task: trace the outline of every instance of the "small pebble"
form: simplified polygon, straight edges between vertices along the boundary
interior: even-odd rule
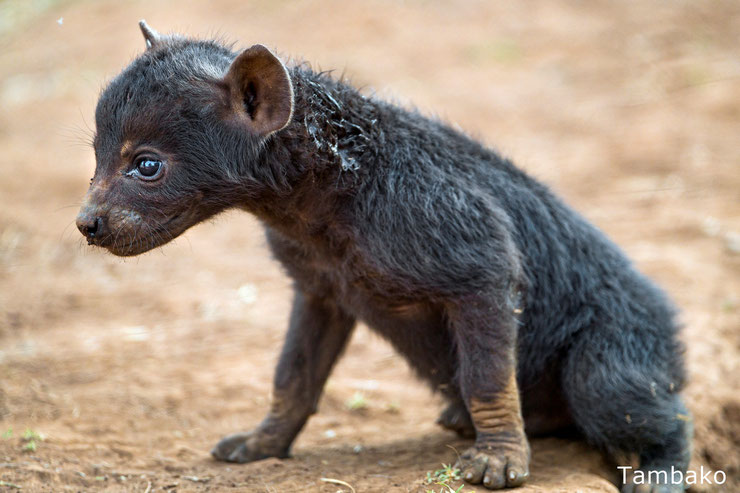
[[[258,294],[257,287],[253,284],[245,284],[237,289],[237,295],[240,301],[245,304],[250,305],[256,302]]]
[[[733,253],[740,253],[740,233],[730,232],[725,234],[725,243],[728,250]]]

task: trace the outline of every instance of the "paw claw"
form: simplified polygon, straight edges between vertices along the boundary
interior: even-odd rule
[[[456,467],[463,470],[463,476],[468,483],[475,484],[480,484],[487,467],[488,458],[484,457],[485,460],[479,459],[474,460],[465,465],[465,461],[461,462],[459,461]]]
[[[503,476],[496,474],[484,477],[483,485],[489,489],[500,489],[504,488],[506,484]]]
[[[508,468],[506,483],[506,487],[514,487],[519,486],[523,484],[528,480],[529,476],[529,472],[511,468]]]

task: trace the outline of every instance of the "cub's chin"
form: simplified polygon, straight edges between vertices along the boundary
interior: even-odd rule
[[[144,224],[130,231],[121,230],[116,236],[111,235],[96,245],[104,248],[114,255],[122,257],[129,257],[139,255],[166,244],[172,241],[196,223],[191,221],[189,215],[182,214],[174,216],[162,224],[155,227]]]
[[[108,245],[100,245],[113,255],[121,257],[130,257],[140,255],[165,244],[172,240],[162,241],[155,241],[152,239],[143,238],[130,243],[116,243]]]

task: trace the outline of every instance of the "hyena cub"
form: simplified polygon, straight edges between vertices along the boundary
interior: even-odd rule
[[[96,109],[96,171],[76,224],[90,242],[120,256],[137,255],[166,243],[194,225],[232,207],[254,213],[264,225],[271,250],[295,282],[293,311],[274,381],[274,401],[264,421],[253,431],[226,436],[211,452],[216,459],[241,463],[269,457],[288,457],[291,444],[317,406],[326,379],[360,319],[389,341],[425,381],[450,402],[439,423],[476,440],[458,461],[466,481],[493,489],[522,485],[529,476],[530,452],[526,434],[549,433],[567,426],[577,429],[589,442],[615,457],[634,456],[643,472],[686,470],[690,455],[690,417],[679,396],[685,379],[673,308],[662,292],[634,268],[618,247],[542,185],[495,152],[440,121],[362,94],[342,81],[300,65],[288,68],[264,46],[256,45],[237,53],[215,42],[160,35],[141,22],[147,48],[102,93]],[[623,491],[683,491],[683,484],[625,485]]]

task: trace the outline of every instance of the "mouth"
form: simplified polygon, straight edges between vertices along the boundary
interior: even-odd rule
[[[138,228],[129,231],[121,230],[115,233],[111,233],[103,237],[88,239],[88,243],[104,248],[114,255],[124,257],[138,255],[168,243],[184,232],[190,225],[188,221],[189,216],[187,212],[175,214],[163,222],[155,225],[145,224]]]

